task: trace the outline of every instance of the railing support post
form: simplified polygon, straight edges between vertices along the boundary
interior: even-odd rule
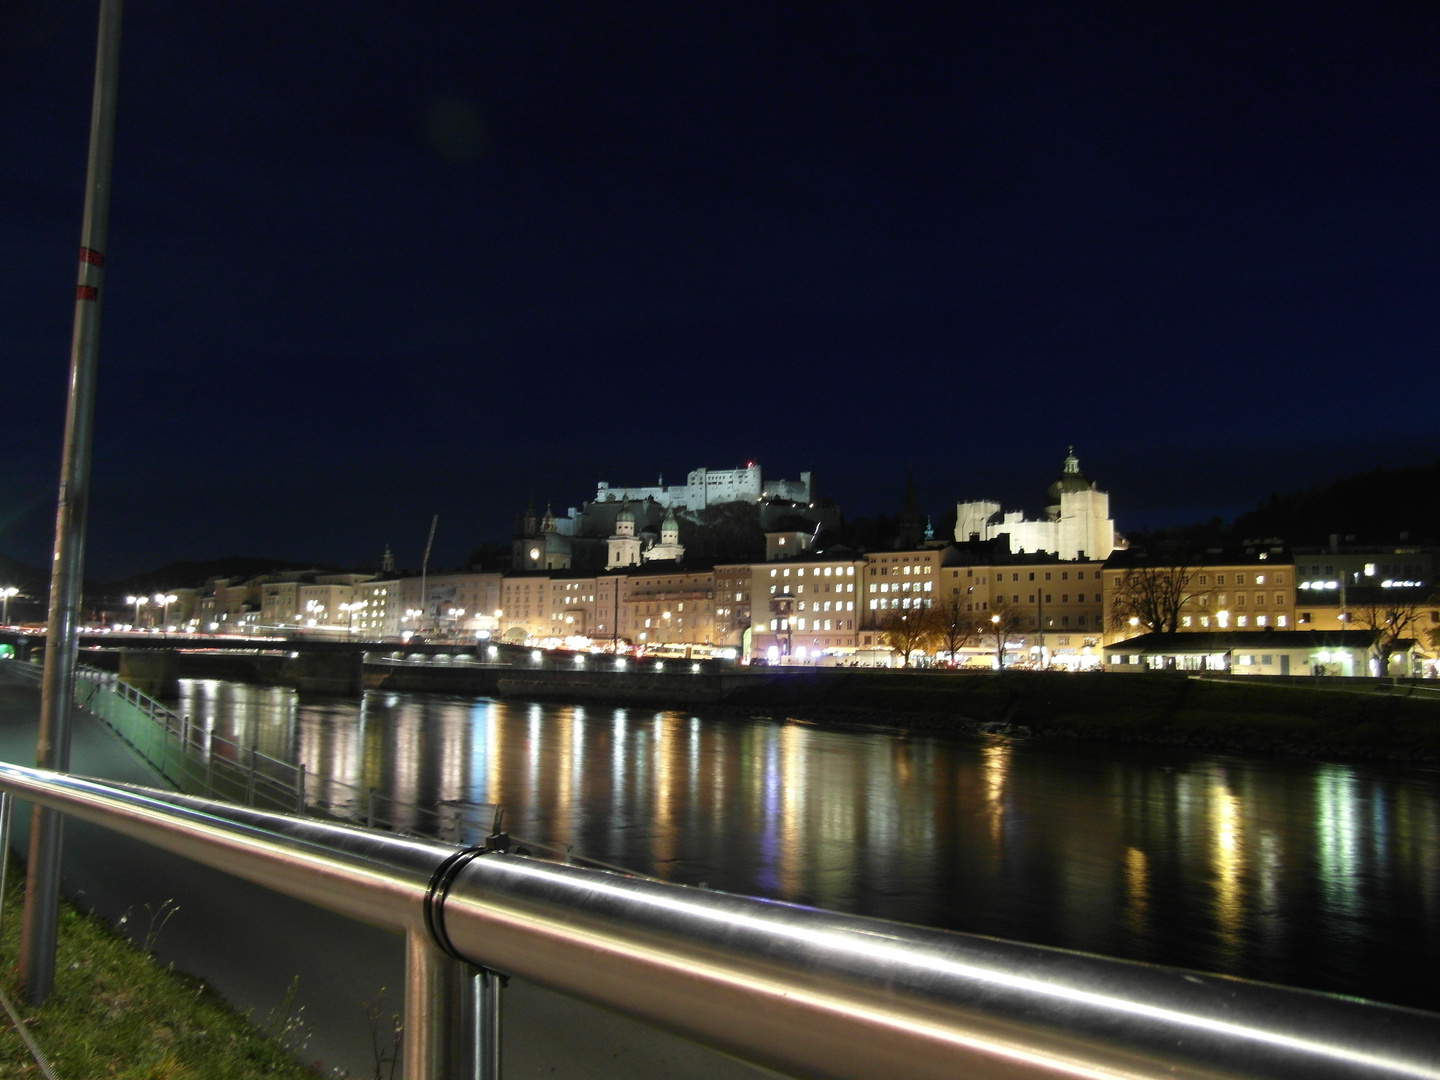
[[[478,1067],[475,1072],[476,1080],[501,1080],[501,996],[506,981],[504,976],[486,969],[474,969],[478,972],[472,981],[479,991],[476,1057],[478,1058]]]
[[[13,804],[13,796],[9,791],[0,792],[0,924],[3,924],[3,918],[5,899],[5,888],[7,883]]]
[[[498,1023],[494,1038],[481,1047],[480,1042],[486,1030],[481,1003],[487,1000],[481,979],[488,975],[445,954],[435,945],[423,927],[413,927],[406,934],[406,978],[401,1055],[404,1080],[459,1080],[467,1078],[498,1080],[498,1072],[482,1072],[481,1063],[493,1046],[495,1062],[498,1067]],[[498,990],[495,996],[494,1014],[498,1022]]]

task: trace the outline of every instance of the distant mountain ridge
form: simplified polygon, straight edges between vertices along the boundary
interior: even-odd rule
[[[287,570],[326,569],[318,564],[245,556],[232,556],[218,559],[202,561],[176,561],[160,568],[99,586],[108,591],[142,594],[165,588],[200,587],[214,577],[246,578]]]
[[[1326,485],[1287,495],[1274,494],[1264,506],[1238,516],[1228,530],[1236,540],[1280,538],[1290,545],[1309,546],[1326,543],[1333,534],[1342,542],[1360,544],[1387,544],[1401,542],[1432,544],[1440,542],[1440,460],[1425,465],[1379,469],[1342,478]]]

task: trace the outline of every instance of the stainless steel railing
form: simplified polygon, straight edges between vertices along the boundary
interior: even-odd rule
[[[801,1076],[911,1079],[1048,1077],[1440,1078],[1440,1017],[1348,999],[862,918],[443,844],[11,766],[0,766],[0,788],[347,916],[403,932],[407,942],[404,1067],[407,1080],[499,1073],[499,990],[495,976],[468,977],[466,964],[521,977],[635,1017],[754,1062]],[[466,1050],[460,1034],[479,1030],[480,1050]],[[456,1021],[455,998],[469,1001],[468,1021]]]

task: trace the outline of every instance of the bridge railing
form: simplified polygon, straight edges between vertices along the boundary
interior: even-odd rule
[[[901,924],[538,861],[504,852],[504,836],[470,849],[0,764],[0,789],[294,897],[406,935],[406,969],[402,1056],[405,1080],[500,1075],[502,973],[532,981],[792,1076],[890,1080],[1190,1077],[1433,1080],[1440,1075],[1440,1018],[1415,1010]]]
[[[305,766],[283,761],[205,730],[112,674],[83,666],[77,670],[76,704],[100,719],[181,792],[218,798],[248,806],[269,809],[304,811],[307,782]]]
[[[496,807],[486,804],[444,804],[428,807],[307,770],[303,763],[290,763],[209,731],[107,672],[81,665],[77,670],[76,703],[108,726],[182,793],[213,798],[254,808],[305,813],[408,835],[452,839],[458,843],[485,835]],[[571,847],[516,837],[526,848],[544,857],[603,868],[622,869],[575,853]],[[35,665],[18,665],[36,680],[41,669]]]

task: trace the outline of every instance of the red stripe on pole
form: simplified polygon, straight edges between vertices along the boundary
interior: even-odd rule
[[[76,288],[76,299],[81,300],[94,301],[98,300],[98,288],[94,286],[78,285]]]
[[[105,256],[101,252],[82,246],[79,250],[79,258],[81,262],[86,263],[103,268],[105,264]]]

